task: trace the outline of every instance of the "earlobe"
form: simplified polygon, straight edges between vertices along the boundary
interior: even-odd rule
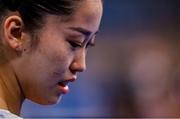
[[[7,18],[6,19],[4,22],[4,34],[6,43],[13,49],[19,51],[23,50],[22,49],[23,37],[22,39],[23,34],[22,36],[23,23],[22,20],[19,16],[13,15],[15,16],[10,16]]]

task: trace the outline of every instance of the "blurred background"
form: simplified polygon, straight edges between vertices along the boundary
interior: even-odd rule
[[[47,117],[51,118],[60,117],[180,117],[180,1],[176,0],[105,0],[103,20],[101,26],[101,31],[96,40],[96,47],[89,49],[89,53],[87,57],[87,62],[88,70],[81,74],[76,82],[70,85],[70,93],[64,96],[60,104],[49,106],[41,106],[26,100],[23,106],[22,113],[21,113],[23,117]]]

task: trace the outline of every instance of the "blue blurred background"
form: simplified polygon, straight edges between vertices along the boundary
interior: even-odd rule
[[[61,103],[51,106],[41,106],[33,103],[27,100],[24,103],[21,115],[24,117],[47,117],[51,118],[58,117],[180,117],[180,90],[179,86],[180,80],[180,20],[180,2],[177,0],[105,0],[104,9],[104,14],[100,30],[102,30],[96,40],[96,45],[94,48],[90,49],[87,58],[87,62],[88,70],[79,76],[77,81],[70,85],[70,91],[67,95],[63,96]]]

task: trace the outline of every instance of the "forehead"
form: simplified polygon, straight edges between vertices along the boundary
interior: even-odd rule
[[[69,22],[83,25],[86,27],[88,27],[93,30],[94,29],[90,27],[94,27],[96,26],[95,30],[96,29],[98,29],[97,27],[99,26],[102,15],[103,8],[102,7],[102,1],[100,0],[84,0],[79,6],[76,10],[75,12],[69,21]]]
[[[48,25],[46,26],[53,27],[51,26],[63,28],[74,27],[80,27],[86,29],[91,32],[94,33],[99,29],[99,26],[102,15],[102,4],[101,0],[83,0],[76,9],[73,15],[71,16],[65,17],[53,15],[48,15],[48,17],[46,17],[47,22],[46,23],[48,22]],[[49,16],[53,16],[54,17],[49,17]]]

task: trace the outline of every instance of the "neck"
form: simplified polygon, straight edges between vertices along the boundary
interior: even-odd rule
[[[21,106],[24,100],[24,97],[19,84],[18,79],[17,79],[15,74],[11,67],[7,65],[0,65],[0,108],[8,110],[13,113],[17,115],[20,115]]]

